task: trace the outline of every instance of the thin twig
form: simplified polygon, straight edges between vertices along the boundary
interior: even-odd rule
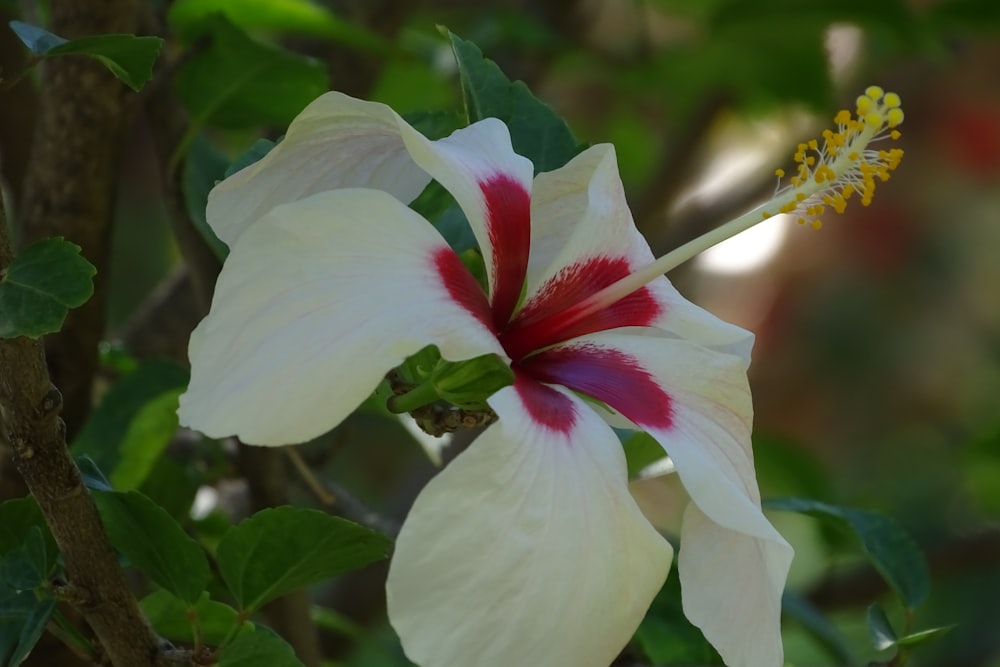
[[[336,498],[330,493],[316,477],[294,447],[285,447],[285,452],[302,480],[308,488],[322,504],[331,507],[337,504]]]

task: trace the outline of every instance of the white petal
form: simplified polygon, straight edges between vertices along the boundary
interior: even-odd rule
[[[780,598],[793,551],[762,514],[750,443],[752,406],[744,359],[683,340],[607,331],[579,338],[525,360],[526,371],[546,381],[557,382],[603,401],[655,437],[669,455],[696,508],[694,526],[685,528],[683,535],[692,538],[692,545],[682,539],[681,550],[682,565],[686,548],[692,549],[687,570],[693,573],[690,582],[681,571],[686,613],[733,667],[774,667],[780,664]],[[754,625],[758,634],[734,633],[726,624],[733,619],[718,617],[713,610],[731,596],[734,601],[753,592],[754,598],[740,601],[737,608],[750,615],[741,622]],[[778,646],[777,662],[747,662],[743,656],[756,655],[757,645],[769,647],[767,655],[774,657],[773,647]],[[731,545],[699,564],[698,557],[718,545]],[[753,586],[730,587],[742,578],[755,580]],[[715,579],[707,569],[717,568]]]
[[[686,616],[700,628],[730,667],[781,667],[783,660],[780,623],[781,595],[792,557],[792,549],[784,542],[750,537],[742,533],[724,528],[707,517],[696,504],[691,503],[685,512],[681,532],[681,546],[678,561],[678,569],[682,584],[682,601]]]
[[[615,434],[581,401],[567,392],[533,384],[558,398],[554,407],[540,400],[525,406],[518,385],[501,390],[489,400],[501,419],[427,485],[414,504],[397,541],[387,586],[390,619],[401,638],[407,655],[423,667],[607,667],[628,641],[668,573],[672,550],[642,515],[628,491],[624,458]],[[537,419],[559,422],[568,406],[571,414],[563,429],[541,425]]]
[[[614,148],[609,145],[597,145],[581,153],[563,167],[536,177],[532,197],[532,251],[527,274],[525,303],[518,315],[534,332],[531,337],[541,347],[553,343],[544,324],[528,324],[545,319],[556,322],[576,303],[654,260],[649,247],[634,225],[619,175]],[[560,333],[561,339],[598,330],[628,326],[658,327],[675,336],[695,340],[705,346],[726,350],[748,358],[753,338],[749,332],[722,321],[683,298],[666,278],[662,277],[568,331]]]
[[[413,159],[452,194],[465,213],[482,251],[490,284],[491,299],[500,324],[506,322],[520,295],[528,259],[531,230],[530,207],[533,167],[529,160],[513,152],[507,126],[495,118],[488,118],[454,132],[450,137],[431,142],[412,129],[404,132],[404,139]]]
[[[332,92],[323,95],[308,105],[291,124],[281,142],[262,159],[219,183],[210,193],[207,211],[208,222],[221,240],[231,245],[248,226],[277,206],[326,190],[349,187],[369,187],[386,191],[406,203],[412,201],[430,181],[430,176],[413,162],[403,142],[400,126],[410,127],[386,105],[354,99],[340,93]]]
[[[645,263],[652,259],[647,244],[635,228],[619,175],[614,147],[609,144],[600,144],[583,151],[563,167],[537,175],[535,180],[532,199],[532,250],[527,279],[527,299],[531,298],[545,282],[552,279],[565,267],[596,257],[624,258],[631,263]]]
[[[250,444],[284,445],[308,440],[334,427],[373,391],[387,371],[424,346],[436,343],[445,358],[459,360],[493,352],[504,354],[493,335],[463,300],[463,287],[486,307],[485,296],[433,227],[393,197],[377,190],[347,189],[323,193],[277,208],[243,233],[225,263],[217,285],[211,312],[192,334],[189,352],[193,372],[188,390],[181,398],[179,413],[182,423],[215,437],[237,435]],[[441,262],[450,262],[451,273],[442,274]]]

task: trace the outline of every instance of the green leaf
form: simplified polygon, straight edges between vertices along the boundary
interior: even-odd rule
[[[244,613],[251,613],[267,602],[290,592],[386,557],[389,544],[388,539],[379,533],[337,517],[330,516],[320,511],[286,506],[260,511],[229,530],[218,545],[216,556],[220,573]]]
[[[9,22],[10,28],[32,53],[37,56],[43,56],[52,49],[67,42],[67,40],[36,26],[20,21],[14,20]]]
[[[53,597],[37,598],[34,593],[27,591],[19,593],[8,589],[0,588],[0,667],[15,667],[23,662],[37,643],[56,607],[57,602]]]
[[[54,559],[58,549],[34,497],[28,496],[20,498],[12,499],[0,503],[0,556],[3,556],[23,545],[35,528],[40,530],[44,539],[46,553]]]
[[[388,52],[389,46],[385,40],[358,23],[342,19],[327,8],[309,0],[175,0],[168,11],[168,23],[175,33],[187,37],[196,32],[203,21],[215,14],[222,14],[234,24],[245,30],[263,29],[284,33],[294,33],[327,39],[349,45],[361,50],[376,52]]]
[[[47,582],[49,573],[54,565],[55,557],[50,557],[46,550],[45,538],[40,527],[32,525],[24,542],[17,548],[8,552],[0,561],[0,582],[16,590],[32,590],[38,588]]]
[[[269,153],[278,143],[265,138],[261,138],[255,141],[253,145],[225,167],[223,178],[228,178],[239,171],[257,162]]]
[[[940,637],[954,629],[956,625],[950,625],[946,626],[938,627],[915,632],[896,639],[896,645],[902,647],[912,647]]]
[[[47,58],[64,55],[85,55],[98,60],[115,76],[137,92],[152,78],[152,69],[164,40],[157,37],[122,34],[97,35],[68,40],[32,25],[18,21],[10,21],[11,28],[32,52],[36,56]]]
[[[138,492],[95,492],[94,496],[112,543],[133,565],[153,581],[185,602],[193,604],[198,601],[210,578],[208,561],[202,548],[190,538],[166,511]]]
[[[627,432],[622,443],[626,459],[629,479],[639,477],[643,470],[654,464],[664,460],[665,454],[663,447],[651,436],[644,432]]]
[[[181,389],[172,389],[145,404],[132,419],[119,447],[121,459],[111,476],[112,485],[122,491],[137,490],[144,481],[177,431],[178,426],[177,409]]]
[[[881,651],[886,650],[896,645],[897,640],[897,636],[884,610],[879,604],[875,603],[868,607],[866,613],[866,619],[872,644],[877,650]]]
[[[256,42],[220,14],[199,23],[199,37],[207,41],[205,47],[192,52],[179,69],[175,78],[176,92],[191,114],[194,129],[206,124],[237,128],[265,125],[286,126],[310,102],[329,88],[326,69],[316,61],[290,52]]]
[[[841,634],[831,621],[805,597],[785,590],[782,597],[782,613],[794,619],[825,649],[836,664],[856,664],[857,660]]]
[[[854,532],[871,562],[908,608],[914,608],[924,600],[929,589],[930,580],[928,567],[924,556],[907,532],[892,519],[876,512],[837,506],[809,499],[795,498],[770,499],[764,503],[766,509],[798,512],[810,515],[837,519]]]
[[[192,142],[183,165],[181,177],[181,188],[186,209],[193,224],[220,260],[225,260],[229,251],[228,246],[218,238],[207,222],[206,211],[208,196],[212,188],[225,177],[228,160],[200,133]]]
[[[198,464],[203,462],[203,458],[196,461],[179,461],[171,457],[160,457],[138,490],[159,505],[178,521],[183,523],[190,519],[190,512],[198,490],[204,481],[205,473]],[[198,455],[192,452],[192,458]]]
[[[115,470],[121,457],[119,449],[133,420],[147,403],[169,391],[184,388],[188,381],[188,371],[173,361],[155,360],[141,363],[134,371],[123,377],[107,392],[97,409],[93,411],[81,431],[72,442],[71,451],[75,456],[86,455],[92,457],[99,467],[106,470]]]
[[[403,114],[404,120],[430,140],[436,140],[446,137],[464,125],[462,115],[452,110],[435,110],[433,111],[422,111]]]
[[[140,606],[145,616],[159,635],[168,639],[181,642],[194,642],[196,638],[194,627],[198,629],[197,637],[208,644],[217,645],[222,644],[229,635],[232,629],[239,624],[239,613],[229,605],[209,599],[208,593],[203,593],[194,605],[188,604],[161,588],[140,600]]]
[[[653,601],[645,617],[636,631],[634,638],[635,644],[650,663],[657,665],[723,665],[721,658],[699,629],[688,621],[682,610],[681,587],[675,561],[664,585]]]
[[[80,472],[84,485],[91,490],[104,491],[113,491],[113,487],[106,477],[103,472],[89,456],[84,455],[76,458],[75,462]]]
[[[93,293],[93,277],[97,270],[80,255],[80,247],[58,237],[36,241],[18,254],[5,273],[0,274],[0,338],[12,338],[20,336],[35,338],[58,331],[61,327],[69,309],[82,305]]]
[[[77,54],[89,56],[98,60],[115,76],[135,91],[139,91],[152,77],[153,68],[164,40],[157,37],[122,34],[110,34],[84,37],[66,42],[48,51],[46,57]]]
[[[258,626],[253,632],[246,632],[240,635],[222,650],[217,667],[303,667],[302,663],[297,659],[292,648],[280,637],[264,628]]]
[[[535,98],[523,82],[511,82],[495,63],[483,57],[481,50],[473,43],[447,32],[459,70],[466,109],[470,123],[489,117],[497,117],[509,126],[514,151],[532,160],[536,173],[549,171],[562,166],[582,150],[565,121],[547,105]]]

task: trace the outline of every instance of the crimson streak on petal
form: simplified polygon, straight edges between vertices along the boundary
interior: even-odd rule
[[[550,349],[529,357],[520,362],[519,369],[539,381],[562,385],[597,399],[617,410],[640,427],[666,429],[672,425],[672,399],[634,357],[619,350],[588,344],[574,345],[570,344]]]
[[[575,308],[587,298],[632,272],[626,258],[596,257],[565,267],[551,280],[540,288],[539,292],[520,310],[515,318],[501,335],[501,340],[510,357],[517,360],[534,351],[568,339],[609,329],[630,326],[650,326],[662,313],[662,307],[646,286],[599,311],[579,318],[574,316]]]
[[[514,387],[525,409],[534,421],[543,427],[553,431],[565,434],[569,434],[576,422],[576,416],[574,404],[569,398],[552,388],[538,382],[524,373],[515,370],[515,378]]]
[[[485,294],[482,289],[468,269],[450,247],[444,246],[436,250],[431,257],[434,267],[441,279],[443,286],[454,301],[462,306],[488,328],[493,330],[491,311]]]
[[[483,195],[487,220],[487,229],[492,249],[493,270],[492,283],[492,310],[495,330],[501,330],[507,323],[519,300],[527,269],[530,246],[530,193],[518,182],[506,174],[496,174],[481,182],[480,188]]]

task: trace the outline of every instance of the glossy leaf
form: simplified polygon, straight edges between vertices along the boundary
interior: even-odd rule
[[[89,489],[99,491],[112,491],[114,490],[110,482],[91,457],[85,455],[76,458],[75,462],[80,472],[84,485]]]
[[[57,331],[61,328],[69,309],[82,305],[93,293],[93,277],[97,270],[80,255],[80,247],[61,238],[50,238],[38,241],[28,246],[17,255],[5,273],[0,276],[0,338],[12,338],[20,336],[35,338]]]
[[[821,647],[825,649],[835,664],[843,664],[852,665],[857,663],[856,658],[839,631],[829,619],[805,597],[787,590],[782,597],[782,613],[789,617],[795,619]]]
[[[223,649],[217,667],[303,667],[302,663],[296,657],[293,650],[282,638],[262,627],[258,627],[252,632],[246,632],[240,635]]]
[[[465,105],[470,123],[489,117],[497,117],[509,126],[514,151],[532,160],[536,172],[549,171],[563,165],[584,148],[575,138],[565,121],[550,107],[536,98],[523,82],[511,82],[494,62],[485,58],[476,45],[447,32],[459,68]]]
[[[884,610],[878,603],[868,606],[866,613],[866,618],[870,636],[873,646],[880,651],[886,650],[894,646],[897,640],[897,636]]]
[[[652,665],[723,665],[721,658],[699,629],[688,621],[682,610],[681,587],[675,562],[664,585],[653,601],[650,608],[635,634],[633,642]]]
[[[114,488],[123,491],[137,490],[144,481],[177,431],[178,426],[177,409],[181,389],[171,389],[145,404],[136,414],[129,425],[119,447],[121,457],[118,465],[111,474],[111,481]]]
[[[388,50],[388,46],[382,38],[355,22],[346,21],[321,4],[310,0],[177,0],[171,4],[168,14],[168,23],[177,33],[186,36],[197,32],[199,25],[212,15],[221,14],[236,25],[245,30],[260,29],[284,33],[302,34],[347,44],[359,49],[378,52]]]
[[[228,255],[229,249],[215,234],[208,224],[206,216],[207,201],[210,190],[227,175],[226,170],[229,162],[223,154],[214,148],[207,138],[199,134],[193,140],[187,153],[182,170],[181,179],[181,190],[187,212],[194,226],[206,241],[221,262]]]
[[[34,55],[46,58],[65,55],[85,55],[98,60],[116,77],[137,92],[151,79],[153,67],[164,40],[157,37],[122,34],[93,35],[71,40],[67,40],[36,26],[18,21],[10,21],[12,29],[31,51]]]
[[[947,626],[937,627],[911,633],[897,639],[896,645],[902,647],[913,647],[938,638],[948,633],[956,627],[955,625],[949,625]]]
[[[56,598],[48,597],[39,600],[31,591],[18,592],[0,587],[0,667],[15,667],[24,661],[37,643],[46,627],[56,607]]]
[[[628,474],[630,479],[640,477],[642,472],[654,464],[664,461],[665,456],[663,448],[653,437],[644,432],[628,431],[619,436],[623,438],[622,444],[626,458]]]
[[[197,636],[210,645],[219,645],[225,640],[232,630],[239,623],[238,612],[227,604],[211,600],[207,593],[203,593],[194,605],[186,603],[167,591],[160,589],[148,595],[140,601],[140,606],[144,614],[158,634],[168,639],[183,642],[193,642],[195,638],[194,627],[198,629]]]
[[[0,583],[16,590],[33,590],[45,584],[55,559],[47,553],[45,541],[41,528],[37,526],[32,526],[22,544],[18,547],[6,553],[0,561]]]
[[[265,138],[261,138],[256,140],[252,146],[241,154],[226,167],[224,171],[224,177],[227,178],[233,174],[257,162],[269,153],[278,143]]]
[[[14,20],[9,22],[10,28],[32,53],[37,56],[43,56],[52,49],[67,42],[67,40],[59,36],[49,32],[40,27],[20,21]]]
[[[23,545],[35,528],[40,530],[44,539],[46,553],[54,558],[57,549],[55,541],[34,498],[29,496],[3,501],[0,505],[0,557]]]
[[[210,578],[208,561],[201,547],[187,535],[169,514],[142,494],[132,491],[128,492],[95,492],[94,496],[112,543],[135,567],[156,583],[188,604],[197,603]]]
[[[199,38],[205,40],[205,47],[193,52],[178,70],[175,80],[177,93],[191,114],[195,127],[206,124],[238,128],[264,124],[285,127],[310,102],[329,88],[325,67],[314,60],[254,41],[224,17],[217,15],[199,24]]]
[[[72,443],[71,450],[77,456],[86,454],[91,457],[102,470],[115,470],[121,457],[120,447],[132,422],[147,403],[169,391],[185,388],[188,380],[188,371],[175,362],[163,360],[145,361],[135,370],[122,378],[109,390]]]
[[[290,592],[327,579],[345,571],[358,568],[386,557],[389,543],[387,538],[367,528],[316,510],[286,506],[260,511],[229,530],[218,545],[216,556],[220,573],[242,610],[251,613],[267,602]]]
[[[888,517],[875,512],[833,505],[813,500],[797,498],[767,500],[764,505],[766,509],[789,511],[836,519],[852,530],[859,540],[868,558],[909,609],[917,606],[926,597],[930,583],[928,567],[924,556],[912,539],[897,523]]]

